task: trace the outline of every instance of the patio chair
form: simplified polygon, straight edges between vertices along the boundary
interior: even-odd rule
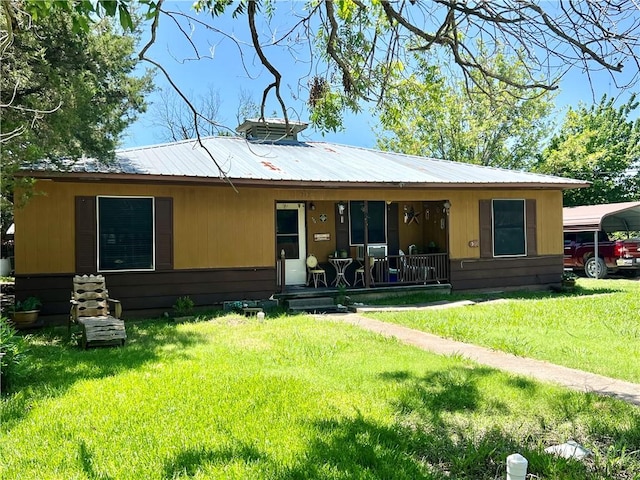
[[[323,268],[319,267],[318,260],[313,254],[309,254],[306,260],[307,272],[307,285],[310,285],[311,281],[313,281],[314,287],[317,288],[319,282],[324,283],[324,286],[327,287],[326,272]]]
[[[398,282],[404,281],[404,272],[406,271],[407,265],[405,252],[401,248],[399,251],[399,257],[396,269],[391,267],[388,270],[390,275],[395,275]]]
[[[109,298],[105,278],[101,275],[76,275],[73,279],[73,289],[71,301],[71,309],[68,326],[68,333],[71,334],[71,323],[79,324],[81,331],[80,343],[83,349],[96,345],[114,344],[125,345],[126,335],[124,321],[120,319],[122,312],[122,308],[119,300]],[[114,305],[113,316],[109,309],[110,302]]]
[[[360,267],[356,269],[355,273],[354,288],[358,283],[360,281],[364,287],[366,285],[365,280],[365,266],[363,259]],[[369,266],[370,284],[373,285],[374,283],[373,270],[376,260],[376,258],[370,255],[369,260]]]
[[[408,256],[401,253],[400,260],[400,267],[401,275],[404,282],[410,282],[427,284],[427,282],[433,281],[437,281],[436,268],[428,264],[428,259],[424,256],[410,254]],[[409,245],[409,251],[415,252],[415,245]]]

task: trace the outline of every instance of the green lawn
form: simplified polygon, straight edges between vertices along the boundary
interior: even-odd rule
[[[492,479],[505,477],[505,457],[517,451],[529,459],[529,472],[539,479],[628,479],[640,472],[640,409],[613,399],[564,390],[469,363],[461,358],[436,356],[348,325],[300,316],[269,318],[264,323],[232,315],[207,321],[175,325],[162,320],[128,323],[129,342],[125,348],[102,348],[83,351],[66,343],[58,330],[32,337],[28,375],[14,383],[14,394],[1,399],[0,479],[173,479],[180,478],[261,479]],[[594,454],[586,463],[564,460],[542,453],[545,447],[573,439],[593,450]]]
[[[383,321],[396,323],[442,336],[501,350],[518,355],[540,359],[563,365],[633,382],[640,383],[640,282],[628,280],[591,280],[580,278],[575,294],[563,295],[546,292],[504,295],[508,302],[490,302],[452,309],[393,313],[376,313],[371,316]],[[489,297],[473,296],[459,296],[454,298],[477,298],[481,300],[501,298],[497,293]]]

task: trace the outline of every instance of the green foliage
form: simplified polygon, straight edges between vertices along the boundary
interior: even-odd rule
[[[30,296],[21,301],[20,300],[16,301],[13,310],[16,311],[27,311],[36,310],[42,305],[40,300],[36,297]]]
[[[539,89],[524,92],[508,83],[522,80],[527,74],[527,67],[516,58],[500,53],[489,55],[481,44],[478,53],[488,68],[500,73],[506,80],[489,79],[476,74],[466,78],[457,78],[446,71],[447,59],[435,57],[415,57],[415,72],[407,77],[395,76],[388,87],[388,94],[379,107],[380,122],[384,129],[378,140],[378,146],[383,149],[474,164],[516,169],[528,169],[537,157],[541,143],[548,132],[548,116],[551,112],[553,93]]]
[[[134,31],[135,25],[130,10],[130,6],[133,2],[129,0],[84,0],[80,1],[64,0],[49,1],[37,0],[24,0],[21,7],[37,22],[59,12],[72,14],[73,29],[76,33],[89,30],[92,22],[97,18],[106,17],[117,17],[123,30]],[[138,3],[148,6],[150,16],[157,8],[156,2],[151,0],[142,0]]]
[[[310,111],[310,123],[320,129],[322,134],[330,132],[336,132],[344,130],[343,122],[343,118],[346,107],[344,103],[344,97],[338,92],[332,92],[327,90],[312,105]]]
[[[0,353],[5,355],[0,355],[0,392],[4,393],[10,390],[13,384],[24,372],[23,363],[28,352],[28,344],[24,337],[18,335],[16,330],[5,317],[0,317]]]
[[[200,12],[207,11],[214,16],[221,16],[226,10],[230,6],[234,3],[233,0],[199,0],[193,3],[193,7],[196,12]],[[246,5],[246,1],[241,1],[234,10],[233,15],[234,17],[244,13]]]
[[[193,311],[195,305],[193,300],[188,296],[182,296],[177,299],[175,304],[173,306],[174,311],[179,315],[190,315]]]
[[[136,37],[133,33],[124,34],[108,20],[89,23],[87,28],[78,28],[78,22],[84,14],[70,7],[71,2],[48,2],[30,2],[26,5],[40,10],[33,20],[23,12],[16,17],[11,43],[3,50],[0,65],[0,84],[1,96],[0,119],[2,128],[1,191],[3,200],[11,201],[14,189],[18,186],[30,193],[29,181],[15,176],[18,169],[46,158],[54,161],[73,160],[85,155],[107,161],[112,157],[121,132],[145,109],[144,95],[152,88],[150,73],[139,77],[135,71],[137,60],[134,56]],[[127,2],[99,2],[102,8],[118,8]],[[4,9],[0,11],[0,23],[4,24],[6,13]],[[91,2],[73,2],[86,4]]]
[[[640,103],[633,93],[625,103],[616,108],[615,100],[604,95],[599,103],[589,106],[583,105],[569,109],[562,125],[545,150],[537,166],[538,172],[585,180],[591,182],[590,188],[569,190],[564,191],[564,206],[573,206],[640,200],[640,118],[633,120],[631,116]]]
[[[373,2],[364,8],[350,0],[345,0],[325,4],[336,24],[328,22],[319,27],[313,39],[315,50],[322,61],[330,66],[323,81],[327,83],[323,95],[311,95],[309,103],[311,123],[323,133],[342,130],[344,113],[349,112],[358,113],[361,109],[361,102],[371,100],[378,97],[381,91],[385,91],[387,78],[403,68],[402,62],[396,59],[381,62],[373,61],[378,43],[390,28],[390,23],[379,2]]]
[[[340,283],[337,288],[337,292],[338,292],[335,298],[335,302],[336,304],[345,306],[349,304],[351,300],[347,293],[349,293],[348,292],[345,284]]]

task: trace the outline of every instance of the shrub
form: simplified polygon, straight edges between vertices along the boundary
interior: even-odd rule
[[[0,317],[0,353],[5,354],[0,357],[0,391],[5,392],[9,390],[17,377],[19,377],[24,366],[24,361],[28,348],[24,337],[18,335],[17,331],[5,317]]]
[[[175,305],[174,303],[173,308],[177,315],[190,315],[192,312],[195,304],[192,299],[188,296],[182,296],[177,299]]]

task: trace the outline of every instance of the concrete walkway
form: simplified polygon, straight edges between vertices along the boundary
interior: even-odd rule
[[[437,354],[446,355],[461,355],[478,363],[517,374],[531,377],[541,381],[556,383],[568,388],[584,392],[592,392],[604,395],[609,395],[636,405],[640,406],[640,385],[549,363],[544,361],[522,357],[466,343],[445,339],[438,336],[395,324],[387,323],[364,317],[356,313],[349,314],[335,314],[315,315],[319,319],[329,319],[355,325],[361,328],[387,336],[396,338],[400,341]]]

